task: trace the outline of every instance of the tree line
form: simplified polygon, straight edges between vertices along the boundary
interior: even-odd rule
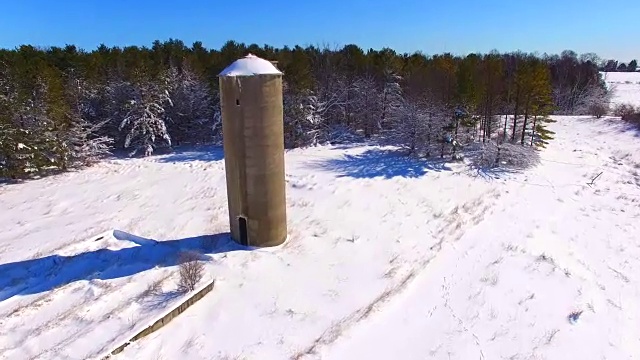
[[[612,59],[613,60],[608,60],[602,63],[600,67],[600,71],[611,72],[634,72],[638,71],[638,65],[637,60],[631,60],[628,64],[623,62],[619,62]]]
[[[110,152],[126,151],[131,155],[149,155],[158,150],[178,145],[216,142],[222,137],[217,74],[235,60],[250,53],[276,62],[284,74],[284,109],[285,143],[290,148],[332,141],[352,141],[356,139],[374,139],[391,143],[421,156],[455,157],[467,146],[481,144],[498,149],[505,144],[533,147],[542,146],[553,136],[545,127],[551,114],[588,114],[607,107],[607,92],[595,58],[566,51],[558,55],[535,55],[522,52],[454,55],[448,53],[429,56],[421,53],[401,54],[389,48],[364,50],[355,45],[332,48],[327,46],[287,47],[279,48],[229,41],[219,49],[206,49],[199,41],[187,46],[180,40],[156,41],[149,47],[108,47],[103,45],[92,51],[84,51],[73,46],[41,48],[25,45],[12,50],[0,50],[0,177],[21,178],[91,164]]]

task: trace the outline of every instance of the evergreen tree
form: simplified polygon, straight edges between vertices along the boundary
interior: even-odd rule
[[[399,102],[392,107],[393,110],[390,113],[390,121],[393,125],[387,137],[393,144],[398,145],[406,149],[409,154],[414,154],[423,148],[425,142],[426,126],[425,115],[421,110],[419,105],[407,99],[399,99]]]
[[[123,144],[124,148],[132,149],[131,155],[141,154],[148,157],[159,147],[171,145],[171,140],[164,120],[165,106],[171,103],[167,89],[162,85],[152,81],[140,80],[134,84],[124,83],[117,88],[124,93],[119,94],[119,99],[114,116],[119,123],[118,129],[125,134]]]
[[[15,96],[15,90],[12,85],[14,80],[9,78],[9,70],[7,65],[4,61],[0,61],[0,178],[14,178],[18,176],[17,171],[21,167],[17,159],[19,143],[18,139],[20,130],[14,122]]]
[[[543,116],[536,119],[535,124],[535,130],[532,134],[532,145],[534,145],[541,148],[545,148],[549,141],[552,140],[555,133],[547,128],[547,124],[556,122],[548,117]]]
[[[172,66],[165,75],[165,80],[167,91],[167,102],[164,113],[164,120],[167,125],[167,130],[175,145],[194,143],[212,142],[214,135],[214,125],[215,117],[214,98],[206,82],[194,73],[187,65],[180,70]]]
[[[376,85],[375,80],[372,76],[364,76],[357,79],[354,85],[354,104],[353,109],[355,126],[364,133],[365,138],[371,137],[382,129],[381,119],[379,115],[381,111],[380,103],[381,97]]]
[[[90,119],[95,118],[96,112],[93,101],[96,95],[96,90],[89,84],[83,80],[71,75],[69,79],[69,83],[66,88],[68,105],[70,105],[69,114],[69,128],[62,134],[67,152],[67,157],[66,162],[72,166],[83,166],[92,164],[110,153],[110,147],[113,141],[112,139],[99,133],[106,121],[92,123]]]
[[[402,106],[404,100],[401,85],[402,77],[393,72],[390,68],[385,71],[384,84],[382,89],[381,102],[381,113],[379,123],[382,127],[386,127],[388,121],[393,115],[397,113],[398,108]]]

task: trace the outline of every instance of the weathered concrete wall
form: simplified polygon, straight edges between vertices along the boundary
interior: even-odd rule
[[[283,112],[282,83],[282,74],[247,76],[223,76],[219,78],[221,92],[225,161],[230,225],[232,238],[236,241],[242,243],[238,218],[242,216],[247,220],[247,245],[259,247],[281,245],[287,237],[286,214]]]
[[[112,351],[111,354],[103,359],[108,359],[111,355],[115,355],[123,351],[129,344],[142,338],[158,330],[167,324],[180,314],[182,313],[188,308],[201,299],[213,289],[214,285],[214,280],[212,282],[197,292],[173,310],[146,328],[136,334],[129,340]]]

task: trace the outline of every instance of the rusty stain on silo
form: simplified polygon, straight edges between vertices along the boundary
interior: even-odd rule
[[[234,240],[244,245],[260,247],[281,245],[287,238],[284,151],[282,73],[270,62],[250,54],[246,57],[235,62],[220,73],[219,78],[223,127],[223,142],[231,235]]]

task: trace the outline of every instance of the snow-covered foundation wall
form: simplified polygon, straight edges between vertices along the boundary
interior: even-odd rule
[[[108,358],[112,355],[117,355],[133,342],[138,340],[158,330],[169,323],[176,317],[182,313],[214,289],[214,281],[211,281],[194,292],[190,297],[176,306],[144,329],[138,332],[123,344],[116,348],[107,355],[102,357],[104,359]]]

